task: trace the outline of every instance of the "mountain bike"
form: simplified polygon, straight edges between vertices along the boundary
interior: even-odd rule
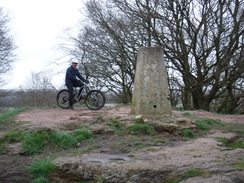
[[[94,110],[98,110],[102,108],[105,104],[106,99],[104,94],[102,91],[98,90],[91,90],[89,86],[89,84],[84,84],[83,86],[79,87],[74,87],[74,93],[73,91],[74,99],[73,104],[78,103],[84,103],[89,109]],[[59,107],[63,109],[68,109],[69,107],[69,94],[68,89],[63,89],[58,92],[56,100]]]

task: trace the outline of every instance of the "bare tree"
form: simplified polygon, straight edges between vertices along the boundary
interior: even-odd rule
[[[243,36],[244,30],[243,23],[244,19],[243,2],[237,0],[221,1],[201,1],[184,0],[176,2],[170,1],[162,6],[167,9],[166,16],[163,16],[164,20],[162,23],[166,26],[166,34],[162,34],[161,38],[167,51],[166,50],[166,55],[173,64],[174,68],[181,73],[184,82],[183,99],[184,107],[188,109],[192,107],[198,109],[210,110],[210,104],[213,100],[222,96],[238,79],[243,77]],[[193,107],[191,104],[191,98],[193,102]]]
[[[161,46],[164,48],[166,57],[170,88],[172,92],[172,96],[176,94],[180,95],[183,105],[185,109],[199,109],[210,110],[213,102],[217,105],[216,110],[219,111],[226,107],[225,103],[231,104],[229,107],[228,112],[234,111],[234,109],[243,104],[243,84],[240,84],[242,80],[244,71],[243,60],[243,40],[244,27],[243,23],[244,19],[243,2],[239,0],[222,0],[218,1],[210,0],[206,1],[184,0],[175,1],[169,0],[111,0],[106,2],[93,0],[89,0],[86,5],[87,11],[87,22],[81,30],[79,36],[71,39],[75,44],[75,48],[70,49],[70,53],[75,53],[79,57],[86,69],[90,69],[90,74],[105,85],[104,86],[117,95],[124,99],[123,102],[130,100],[132,87],[132,82],[134,78],[135,62],[138,49],[143,46]]]
[[[7,26],[8,21],[9,23],[9,18],[7,14],[6,15],[1,7],[0,8],[0,86],[4,84],[3,80],[1,77],[5,74],[11,69],[11,65],[13,62],[15,58],[14,54],[15,46],[12,38],[9,34],[9,30]]]
[[[134,5],[125,0],[114,0],[123,12],[128,16],[138,16],[137,20],[141,20],[140,24],[145,32],[145,36],[150,44],[147,45],[163,46],[168,63],[168,71],[171,79],[170,84],[178,85],[177,90],[181,88],[182,98],[183,104],[185,109],[201,109],[210,110],[210,105],[213,100],[224,96],[225,100],[217,111],[221,111],[221,106],[227,106],[223,104],[231,101],[231,107],[226,111],[230,112],[243,103],[243,96],[239,95],[237,91],[243,91],[243,86],[237,85],[243,77],[244,70],[243,59],[243,47],[244,19],[243,2],[236,0],[212,1],[214,0],[206,1],[180,0],[181,1],[135,0]]]

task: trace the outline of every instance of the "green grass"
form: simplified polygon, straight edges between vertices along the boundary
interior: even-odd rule
[[[110,119],[110,122],[105,125],[107,125],[113,128],[115,132],[121,132],[122,128],[123,125],[121,124],[120,120],[116,119]]]
[[[9,143],[20,142],[22,139],[23,141],[23,139],[27,132],[21,132],[19,131],[15,128],[12,129],[3,134],[3,140],[5,143]]]
[[[95,117],[97,118],[96,119],[101,121],[102,119],[103,121],[104,116],[100,115]]]
[[[152,125],[144,124],[136,124],[130,127],[129,128],[130,131],[143,133],[148,134],[154,134],[155,132],[155,130],[153,126]]]
[[[136,118],[135,117],[134,122],[138,124],[143,124],[144,123],[144,119],[142,118]]]
[[[217,139],[218,141],[223,143],[226,147],[233,149],[240,148],[244,148],[244,138],[239,136],[235,136],[235,137],[229,139],[225,137],[217,137]]]
[[[52,131],[51,133],[51,137],[50,141],[52,145],[57,146],[55,147],[66,149],[76,147],[78,142],[77,141],[75,138],[75,137],[68,133],[63,131]]]
[[[200,130],[206,131],[207,130],[211,129],[211,127],[204,119],[200,119],[198,120],[197,121],[197,129]]]
[[[219,120],[208,118],[203,118],[190,114],[192,113],[186,112],[182,114],[184,115],[183,116],[190,118],[196,119],[197,121],[197,128],[198,132],[202,132],[207,131],[211,129],[221,129],[230,131],[236,133],[240,135],[244,134],[244,125],[241,123],[225,123]]]
[[[25,153],[29,155],[34,154],[41,153],[42,148],[48,143],[50,139],[50,135],[48,131],[44,130],[41,131],[26,135],[24,138],[22,143]]]
[[[244,158],[242,158],[238,160],[237,161],[233,166],[234,167],[244,169]]]
[[[80,130],[78,129],[74,131],[75,137],[75,139],[79,142],[87,139],[91,139],[93,136],[94,135],[93,132],[92,132],[88,130]]]
[[[44,179],[42,178],[45,178],[52,172],[57,168],[57,166],[51,162],[50,158],[44,158],[40,159],[37,159],[33,164],[28,167],[27,166],[27,171],[31,176],[31,177],[37,181],[38,178],[39,180],[39,182],[43,181],[44,183]]]
[[[239,135],[243,135],[244,133],[244,127],[243,123],[224,123],[224,125],[220,128],[223,129],[224,129],[235,133]]]
[[[169,179],[168,177],[165,181],[165,183],[179,183],[180,182],[180,178],[176,178],[172,177],[174,178],[171,177]]]
[[[199,169],[188,169],[183,175],[175,177],[170,177],[165,180],[166,183],[178,183],[185,179],[190,179],[188,178],[200,176],[206,178],[211,177],[212,173],[211,175],[211,172],[204,171]]]
[[[185,129],[182,131],[182,135],[185,137],[189,138],[193,138],[197,135],[190,129]]]
[[[29,109],[27,108],[13,108],[15,109],[10,109],[9,111],[2,113],[0,113],[0,124],[2,123],[6,123],[13,120],[13,117],[21,113],[22,112],[26,111],[27,110]]]
[[[35,179],[34,178],[33,183],[49,183],[48,179],[44,177],[39,177]]]
[[[194,118],[197,117],[188,112],[184,112],[183,115],[185,117]]]
[[[66,149],[78,147],[78,143],[84,141],[89,142],[86,140],[92,139],[94,133],[88,130],[75,130],[73,135],[64,131],[41,130],[41,131],[36,132],[25,135],[23,139],[22,143],[24,150],[27,155],[31,155],[41,153],[45,147],[49,146],[53,149]]]
[[[183,174],[183,178],[187,178],[199,176],[202,176],[206,174],[206,172],[202,170],[196,169],[188,169],[184,175]]]

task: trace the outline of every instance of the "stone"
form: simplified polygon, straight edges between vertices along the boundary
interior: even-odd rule
[[[145,115],[166,115],[164,114],[172,115],[172,109],[170,103],[169,92],[166,69],[164,61],[163,49],[159,47],[144,47],[139,50],[137,61],[135,77],[134,83],[134,87],[132,101],[131,114],[138,115],[140,114]]]

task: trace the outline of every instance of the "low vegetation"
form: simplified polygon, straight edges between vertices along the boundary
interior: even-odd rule
[[[17,130],[17,128],[14,128],[12,129],[7,132],[3,134],[3,140],[4,142],[9,143],[20,142],[22,139],[23,141],[23,139],[26,134],[26,132],[22,132]]]
[[[130,127],[129,128],[130,131],[142,133],[151,135],[154,134],[155,134],[155,130],[153,126],[152,125],[144,124],[136,124]]]
[[[115,119],[110,119],[110,122],[107,123],[107,126],[110,126],[114,131],[115,132],[119,132],[119,134],[122,130],[123,125],[122,124],[120,121],[121,120]]]
[[[29,108],[12,108],[14,109],[10,109],[6,112],[2,113],[0,113],[0,124],[12,122],[14,117],[15,116],[19,114],[24,111],[25,111]]]
[[[66,149],[78,147],[78,143],[84,141],[93,137],[93,132],[92,132],[88,130],[76,130],[72,133],[71,134],[64,131],[60,131],[50,130],[46,129],[31,133],[27,131],[23,132],[19,131],[15,128],[3,134],[2,138],[0,138],[0,144],[2,148],[4,144],[8,143],[21,142],[24,150],[25,154],[29,155],[41,153],[45,148],[46,147],[52,147],[52,149]],[[3,151],[3,147],[1,150],[0,151]]]
[[[242,148],[244,148],[244,137],[238,136],[236,136],[232,138],[221,137],[217,137],[217,139],[218,141],[223,143],[223,145],[231,149]]]
[[[37,159],[33,164],[28,167],[27,166],[27,171],[31,176],[34,180],[33,182],[36,183],[41,183],[48,182],[47,177],[51,172],[56,171],[54,170],[58,167],[53,163],[51,162],[50,158],[44,158],[40,159]]]
[[[192,138],[200,136],[204,134],[211,129],[218,129],[227,130],[236,133],[241,136],[243,136],[244,132],[244,125],[240,123],[225,123],[219,120],[212,119],[208,118],[204,118],[193,115],[191,113],[187,112],[183,113],[183,116],[190,118],[196,119],[197,121],[197,127],[195,132],[194,132],[190,129],[186,129],[182,131],[182,135],[185,137]]]
[[[208,177],[211,175],[210,173],[202,170],[196,169],[188,169],[183,176],[184,179],[188,179],[187,178],[199,176]]]
[[[211,176],[212,175],[211,172],[204,171],[199,169],[189,169],[182,175],[177,177],[173,177],[167,178],[165,182],[168,183],[178,183],[182,181],[183,180],[184,180],[188,179],[192,177],[196,177],[199,176],[204,177],[206,178]]]
[[[194,130],[188,129],[184,129],[182,132],[182,134],[183,136],[188,138],[192,138],[196,137],[196,134],[192,131]]]
[[[241,158],[240,160],[239,158],[233,166],[237,168],[244,169],[244,158]]]

